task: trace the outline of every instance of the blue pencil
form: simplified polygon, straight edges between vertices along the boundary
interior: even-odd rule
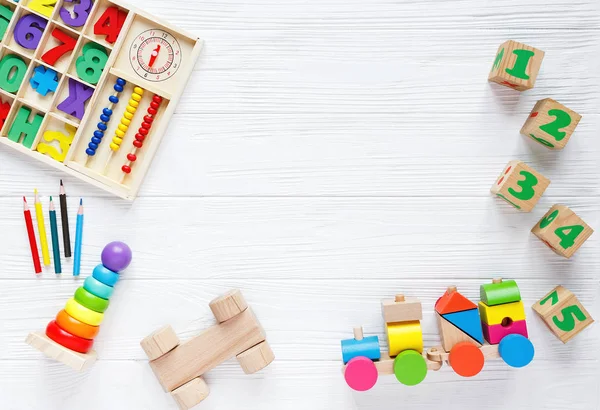
[[[56,213],[52,198],[50,195],[49,215],[51,231],[52,246],[54,258],[54,265],[56,274],[60,274],[62,271],[60,257],[60,253],[58,233],[57,224]]]
[[[82,199],[80,199],[80,204],[77,215],[76,226],[76,233],[74,253],[73,276],[79,276],[80,272],[81,255],[82,239],[82,234],[84,218],[84,214],[83,210]]]

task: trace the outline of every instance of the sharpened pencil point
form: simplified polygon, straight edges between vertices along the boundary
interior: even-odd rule
[[[37,194],[38,193],[37,189],[38,188],[34,189],[34,194]]]
[[[60,181],[60,185],[63,186],[63,182],[61,178]]]
[[[26,198],[27,197],[23,196],[23,199],[25,203],[27,203]]]
[[[82,198],[80,198],[80,205],[82,205]]]
[[[52,196],[49,197],[50,202],[52,202]]]

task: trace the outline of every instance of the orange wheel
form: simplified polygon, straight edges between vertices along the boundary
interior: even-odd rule
[[[462,342],[457,344],[451,349],[448,360],[450,365],[457,374],[464,377],[471,377],[477,375],[482,370],[484,363],[484,356],[480,349],[475,345],[469,342]]]
[[[92,326],[88,324],[82,322],[72,317],[63,309],[57,314],[56,318],[56,322],[59,327],[67,332],[79,337],[86,339],[93,339],[98,334],[99,330],[99,326]]]

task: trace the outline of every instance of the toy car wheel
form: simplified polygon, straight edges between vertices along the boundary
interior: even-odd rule
[[[345,380],[349,387],[357,391],[366,391],[372,388],[376,383],[378,379],[378,371],[373,361],[363,356],[359,356],[350,360],[346,366],[344,373]]]
[[[498,346],[499,353],[501,357],[509,366],[517,368],[523,367],[529,364],[533,359],[535,352],[534,346],[529,339],[519,334],[510,334],[503,338],[500,342]]]
[[[427,374],[427,364],[422,354],[415,350],[405,350],[396,356],[393,367],[394,373],[398,381],[403,384],[409,386],[417,385],[423,381]]]
[[[464,377],[471,377],[477,375],[482,370],[484,363],[484,356],[480,349],[475,345],[469,342],[461,342],[453,346],[449,354],[448,360],[450,365],[457,374]]]

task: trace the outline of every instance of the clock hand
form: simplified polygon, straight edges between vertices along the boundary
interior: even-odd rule
[[[149,62],[149,67],[153,67],[153,66],[160,51],[160,45],[157,45],[155,49],[152,51],[151,56]]]

